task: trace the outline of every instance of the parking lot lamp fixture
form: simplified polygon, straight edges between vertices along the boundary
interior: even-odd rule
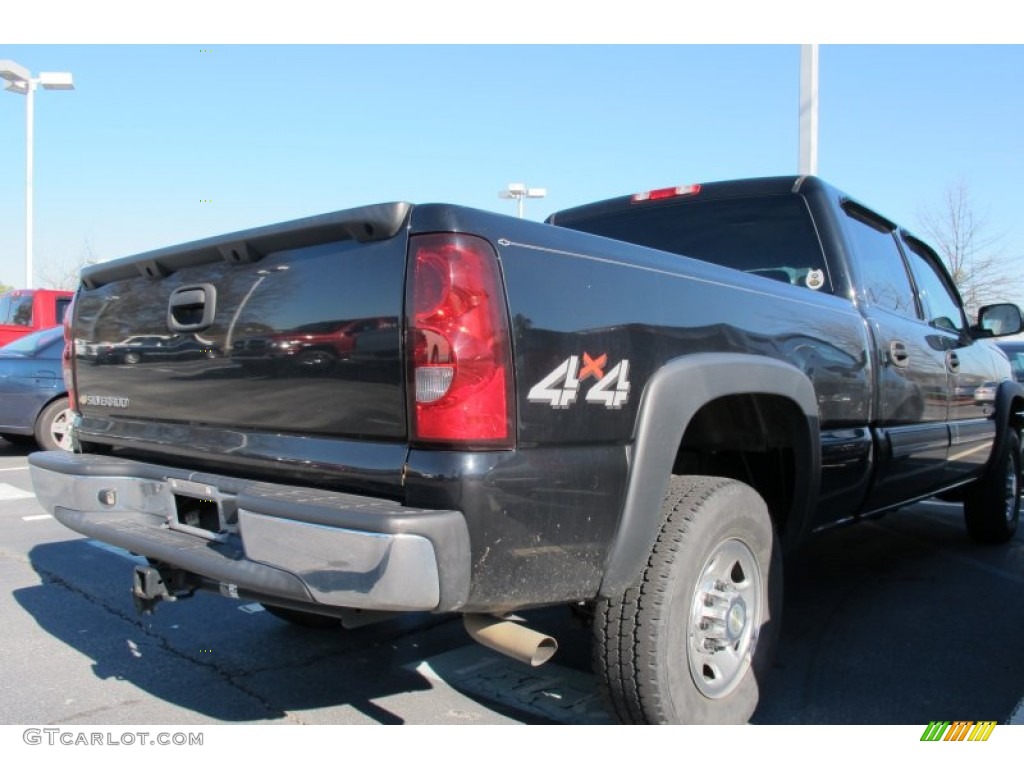
[[[524,183],[510,183],[505,190],[499,192],[498,197],[502,199],[513,199],[517,201],[517,214],[519,218],[523,218],[523,200],[526,198],[542,198],[546,196],[547,192],[545,188],[528,188]]]
[[[34,92],[40,86],[48,90],[74,90],[72,74],[68,72],[42,72],[34,78],[28,69],[11,60],[0,60],[0,77],[7,82],[5,90],[27,96],[26,107],[26,249],[25,261],[26,265],[25,288],[34,288],[33,281],[33,144]]]

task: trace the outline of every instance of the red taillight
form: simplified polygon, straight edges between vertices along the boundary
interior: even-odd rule
[[[74,384],[74,375],[72,367],[72,357],[74,349],[73,328],[73,322],[76,294],[66,308],[62,324],[63,326],[64,347],[62,355],[62,373],[69,400],[69,405],[72,410],[77,411],[78,407],[77,395]]]
[[[458,234],[415,235],[410,241],[409,275],[406,300],[407,354],[409,369],[411,432],[412,440],[486,447],[509,447],[512,443],[512,368],[508,325],[496,254],[492,246],[480,237]]]
[[[701,188],[699,184],[664,188],[634,194],[631,199],[633,203],[640,202],[653,201],[683,196],[695,195],[699,193]]]

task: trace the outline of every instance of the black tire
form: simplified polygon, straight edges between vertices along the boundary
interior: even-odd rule
[[[50,402],[40,413],[36,420],[35,429],[35,441],[42,450],[56,450],[73,451],[70,428],[73,415],[67,397],[62,397]]]
[[[766,504],[750,486],[725,478],[672,476],[663,505],[664,522],[639,581],[620,596],[598,600],[594,622],[594,653],[597,676],[613,714],[623,723],[716,724],[747,722],[755,709],[777,639],[782,599],[781,555]]]
[[[139,363],[142,361],[142,357],[141,353],[134,351],[131,351],[124,353],[123,360],[124,364],[134,365]]]
[[[285,608],[264,603],[261,603],[265,610],[272,615],[289,623],[309,628],[320,629],[332,629],[341,628],[341,622],[339,618]]]
[[[1011,429],[1007,434],[1000,456],[994,458],[982,477],[970,486],[964,497],[964,517],[969,536],[976,542],[984,544],[1001,544],[1010,540],[1017,531],[1021,512],[1020,485],[1021,469],[1020,440],[1017,433]]]

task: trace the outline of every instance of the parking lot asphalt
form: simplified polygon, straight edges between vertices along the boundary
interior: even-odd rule
[[[24,449],[0,441],[0,644],[9,696],[0,697],[0,724],[329,724],[608,723],[590,668],[588,627],[564,608],[529,612],[531,624],[558,637],[561,648],[551,663],[532,670],[474,644],[454,617],[423,615],[349,631],[301,629],[282,622],[253,604],[207,594],[160,607],[152,616],[136,615],[130,593],[132,554],[84,538],[63,527],[39,507],[32,492]],[[760,724],[926,724],[935,719],[1022,722],[1024,687],[1024,535],[996,548],[978,547],[965,536],[960,506],[928,501],[878,520],[822,534],[786,564],[785,606],[779,650],[753,721]]]

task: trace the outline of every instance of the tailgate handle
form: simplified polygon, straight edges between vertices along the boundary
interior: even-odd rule
[[[199,284],[179,287],[173,291],[169,299],[167,315],[167,325],[170,330],[176,332],[193,332],[207,328],[213,324],[216,311],[216,288],[210,284]]]

